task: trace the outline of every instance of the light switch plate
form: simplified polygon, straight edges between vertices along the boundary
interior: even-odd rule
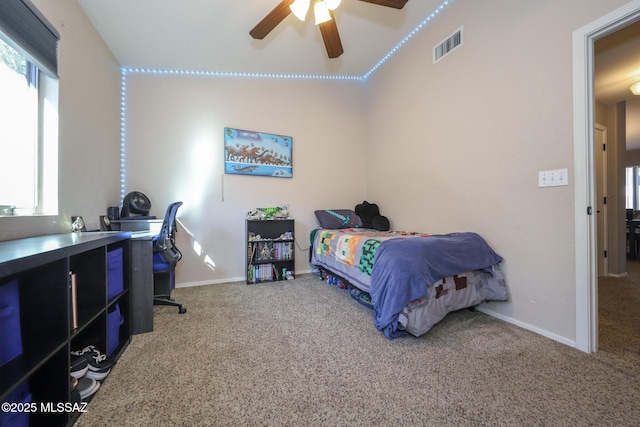
[[[566,169],[562,169],[543,171],[539,171],[539,187],[568,186],[568,169],[564,168]]]

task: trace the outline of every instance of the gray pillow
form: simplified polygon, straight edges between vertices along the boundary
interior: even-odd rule
[[[316,210],[315,215],[322,228],[329,229],[358,228],[362,228],[362,222],[360,218],[353,210],[347,209],[327,209],[325,210]]]

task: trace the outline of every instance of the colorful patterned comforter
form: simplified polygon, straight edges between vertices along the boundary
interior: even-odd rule
[[[320,229],[315,234],[312,248],[311,263],[325,268],[349,280],[351,284],[368,293],[370,292],[371,276],[376,252],[382,242],[392,239],[403,238],[412,238],[429,235],[420,233],[397,231],[379,231],[361,228],[349,228],[347,229]]]
[[[358,228],[337,230],[319,229],[313,239],[311,262],[347,279],[351,284],[370,294],[374,307],[374,324],[390,339],[404,334],[398,330],[398,316],[401,310],[413,300],[426,294],[428,288],[442,278],[475,270],[490,270],[491,266],[502,262],[502,257],[495,253],[481,237],[475,233],[456,233],[430,236],[426,234],[393,231],[385,232]]]

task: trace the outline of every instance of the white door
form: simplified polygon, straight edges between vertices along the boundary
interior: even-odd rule
[[[595,142],[594,152],[596,171],[596,217],[597,239],[597,276],[608,276],[608,261],[607,257],[608,245],[608,238],[607,227],[608,223],[607,216],[607,143],[606,127],[596,124],[594,136]]]

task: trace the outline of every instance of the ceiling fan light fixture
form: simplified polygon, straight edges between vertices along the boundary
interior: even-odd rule
[[[314,6],[315,24],[316,25],[332,20],[327,4],[322,0],[316,2]]]
[[[304,21],[308,10],[310,6],[310,0],[295,0],[289,7],[292,12],[296,17],[302,21]]]
[[[630,87],[630,91],[635,95],[640,95],[640,81],[638,81]]]
[[[340,5],[341,1],[342,0],[324,0],[329,10],[334,10]]]

